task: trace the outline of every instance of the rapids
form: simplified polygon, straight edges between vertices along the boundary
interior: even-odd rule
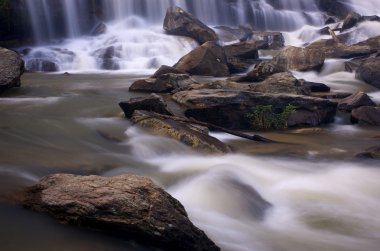
[[[353,156],[371,146],[379,145],[380,133],[378,129],[351,125],[347,116],[339,113],[334,124],[319,128],[287,130],[261,133],[266,136],[283,143],[263,144],[220,133],[211,134],[232,146],[237,153],[220,156],[207,156],[196,152],[173,140],[148,134],[133,126],[121,116],[118,102],[142,95],[128,92],[128,87],[137,79],[146,77],[162,64],[172,64],[197,45],[189,39],[165,35],[160,27],[167,6],[176,4],[192,12],[209,25],[234,25],[252,23],[261,30],[283,30],[287,44],[300,46],[322,38],[317,32],[323,25],[323,16],[312,0],[283,0],[276,8],[269,4],[274,0],[192,0],[99,0],[103,5],[103,21],[88,15],[86,1],[60,0],[62,15],[54,15],[53,0],[26,0],[35,42],[25,57],[27,67],[30,60],[37,58],[52,60],[59,66],[59,74],[25,73],[22,79],[22,88],[11,90],[0,101],[0,239],[0,250],[9,251],[105,251],[153,251],[154,249],[99,234],[57,224],[54,220],[9,203],[9,194],[36,183],[43,176],[54,173],[92,174],[110,176],[126,173],[142,174],[151,178],[184,204],[192,221],[225,251],[358,251],[378,251],[380,244],[380,171],[378,161],[360,161]],[[380,103],[380,91],[356,79],[354,73],[344,72],[344,60],[329,59],[320,73],[310,72],[292,72],[296,77],[329,85],[334,92],[353,92],[359,90],[367,92],[376,102]],[[111,46],[120,49],[119,71],[101,71],[97,52]],[[349,40],[352,44],[380,34],[380,25],[364,21],[350,36]],[[347,1],[353,10],[367,15],[380,13],[380,2],[376,0],[356,1]],[[106,22],[107,32],[98,36],[89,36],[94,23]],[[267,208],[259,196],[272,206]],[[202,83],[210,78],[198,78]],[[60,74],[67,71],[70,75]]]

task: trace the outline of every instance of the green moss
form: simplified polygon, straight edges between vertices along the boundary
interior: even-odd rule
[[[252,112],[247,115],[248,119],[250,120],[251,126],[253,130],[259,130],[280,129],[284,129],[288,127],[288,120],[291,113],[295,111],[296,107],[290,104],[284,108],[280,113],[276,113],[273,109],[272,105],[259,105],[254,108]]]

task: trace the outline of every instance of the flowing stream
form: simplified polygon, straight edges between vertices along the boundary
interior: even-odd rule
[[[59,66],[60,74],[26,73],[22,79],[22,88],[12,90],[0,99],[0,213],[0,250],[9,251],[105,251],[153,251],[154,249],[100,234],[60,225],[50,218],[9,203],[9,194],[37,182],[43,176],[54,173],[92,174],[110,176],[126,173],[133,173],[148,176],[183,203],[192,221],[225,251],[358,251],[378,251],[380,244],[380,175],[379,162],[358,160],[353,157],[369,147],[379,145],[380,129],[351,125],[346,115],[338,113],[335,123],[321,128],[297,129],[261,133],[265,136],[283,143],[262,144],[219,133],[212,134],[232,146],[237,153],[220,156],[209,156],[198,153],[173,140],[148,134],[133,126],[122,117],[118,102],[142,95],[128,92],[128,88],[136,79],[144,78],[162,64],[172,64],[197,45],[192,40],[165,35],[159,25],[168,6],[175,3],[193,12],[209,24],[243,24],[255,18],[260,19],[262,28],[285,31],[286,44],[300,45],[324,37],[315,33],[323,24],[322,15],[312,1],[281,1],[282,5],[274,7],[264,0],[250,1],[245,0],[229,1],[208,0],[186,1],[154,0],[103,0],[107,33],[94,37],[85,34],[86,24],[75,25],[75,20],[92,18],[85,16],[87,6],[79,1],[61,0],[64,16],[52,16],[52,1],[28,0],[28,7],[31,14],[31,22],[38,45],[32,48],[25,61],[39,57],[54,59]],[[296,77],[328,84],[336,92],[366,91],[376,102],[380,104],[380,91],[356,79],[353,73],[344,72],[343,60],[327,60],[322,72],[294,72]],[[94,52],[110,46],[120,48],[120,69],[116,71],[101,71]],[[352,36],[352,44],[380,33],[380,25],[364,22]],[[380,3],[376,0],[350,4],[353,9],[370,14],[380,13]],[[65,39],[57,41],[55,18],[60,18],[65,28]],[[272,205],[266,210],[258,196]],[[69,70],[70,75],[61,73]]]

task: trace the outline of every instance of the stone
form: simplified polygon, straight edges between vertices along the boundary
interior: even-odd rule
[[[321,83],[319,83],[307,81],[303,79],[299,79],[299,80],[303,87],[309,88],[310,92],[330,92],[331,88],[325,84]]]
[[[362,63],[358,68],[356,73],[356,77],[373,86],[377,88],[380,88],[380,57],[376,56],[376,57],[369,58]]]
[[[277,73],[284,72],[284,70],[271,63],[271,62],[264,61],[257,64],[256,64],[254,68],[244,76],[234,77],[230,79],[237,82],[259,82],[264,80],[270,76]]]
[[[325,57],[324,53],[317,49],[301,48],[292,46],[288,46],[283,49],[272,58],[272,64],[281,69],[286,70],[308,71],[309,70],[320,70],[324,63]]]
[[[166,102],[164,101],[162,97],[156,94],[152,94],[147,97],[143,97],[133,98],[127,101],[120,102],[119,105],[127,118],[131,118],[135,110],[140,110],[155,112],[161,114],[168,115],[172,115],[172,113],[168,110]]]
[[[257,64],[261,62],[261,60],[252,59],[248,59],[236,57],[228,57],[227,60],[227,65],[231,74],[237,74],[247,72],[251,66]]]
[[[54,174],[42,178],[39,183],[27,189],[20,200],[23,205],[36,211],[49,214],[55,218],[61,223],[77,226],[111,234],[127,240],[132,240],[166,250],[209,251],[215,251],[220,250],[205,234],[191,223],[184,208],[180,203],[161,188],[154,184],[149,178],[128,174],[112,177],[90,176],[78,176],[70,174]]]
[[[163,65],[150,77],[153,78],[157,78],[162,75],[170,73],[177,74],[186,74],[186,72],[178,70],[175,68],[170,66],[164,65]]]
[[[366,159],[375,159],[379,160],[380,158],[380,146],[375,146],[367,149],[363,152],[356,155],[357,158]]]
[[[320,10],[324,11],[325,12],[330,15],[340,18],[345,18],[350,12],[350,7],[342,1],[340,0],[317,0],[315,1]]]
[[[227,57],[235,57],[249,59],[257,59],[259,58],[258,51],[260,49],[265,49],[269,46],[267,42],[263,41],[249,41],[245,42],[241,42],[229,45],[223,46],[223,48]]]
[[[139,80],[136,81],[130,86],[129,91],[136,92],[159,93],[168,93],[174,90],[179,88],[183,88],[192,84],[196,81],[186,74],[177,74],[169,73],[160,75],[156,78],[151,78]]]
[[[308,46],[307,48],[317,50],[324,53],[327,59],[328,58],[351,58],[356,57],[367,56],[377,51],[370,46],[366,45],[347,45],[343,43],[338,43],[335,41],[331,39],[324,39],[315,42]]]
[[[252,36],[251,40],[256,41],[263,41],[267,43],[268,44],[268,48],[266,49],[276,50],[284,47],[285,45],[285,39],[282,33],[280,32],[264,32],[254,31]]]
[[[174,66],[177,70],[186,72],[193,75],[211,76],[218,77],[225,77],[230,75],[226,57],[223,48],[214,42],[207,42],[200,46],[196,48],[186,55],[179,60]]]
[[[146,129],[155,134],[172,138],[198,151],[207,153],[220,154],[227,153],[231,152],[231,148],[217,139],[205,133],[204,134],[204,130],[200,130],[198,126],[187,123],[179,122],[175,117],[169,118],[171,117],[163,118],[158,116],[154,113],[143,111],[135,111],[131,119],[136,125]]]
[[[227,42],[227,43],[239,41],[242,42],[249,40],[252,36],[253,35],[254,27],[247,25],[235,27],[224,26],[222,25],[223,26],[218,26],[214,27],[215,30],[220,41]]]
[[[224,127],[230,129],[251,129],[251,125],[248,116],[256,106],[264,106],[271,105],[274,111],[279,112],[283,111],[289,105],[296,107],[295,114],[290,117],[288,122],[289,126],[317,126],[323,123],[333,122],[336,111],[337,104],[328,100],[296,95],[272,94],[238,90],[221,90],[203,89],[201,90],[196,90],[177,92],[171,97],[183,107],[185,116]]]
[[[380,107],[366,106],[362,106],[360,107],[352,110],[351,117],[352,122],[357,123],[361,125],[376,126],[380,126]]]
[[[97,57],[99,65],[100,65],[101,69],[108,70],[116,70],[120,69],[120,66],[117,60],[121,58],[120,52],[120,48],[116,48],[115,46],[110,46],[105,48],[97,50],[92,54]]]
[[[27,61],[26,68],[29,70],[27,71],[40,72],[57,72],[59,69],[58,65],[54,62],[48,60],[36,58],[35,58]]]
[[[22,84],[20,78],[24,71],[24,62],[20,56],[16,52],[0,47],[0,93],[10,88],[18,87]]]
[[[216,33],[210,28],[204,24],[192,15],[178,7],[174,6],[167,9],[163,27],[167,34],[182,36],[187,36],[192,38],[196,40],[200,44],[210,41],[217,41],[218,39]]]
[[[250,86],[252,91],[256,92],[269,93],[278,94],[283,93],[287,94],[306,95],[310,95],[310,88],[303,86],[301,82],[297,79],[289,72],[281,72],[283,73],[278,73],[271,76],[267,78],[262,82],[257,84],[251,84]]]
[[[355,12],[350,12],[352,13],[349,13],[345,19],[344,19],[342,27],[342,31],[344,31],[351,28],[355,26],[364,19],[363,18],[360,14],[359,14]]]
[[[374,36],[376,37],[372,37],[364,41],[360,42],[354,45],[363,46],[368,46],[373,50],[376,52],[380,52],[380,36]]]
[[[103,34],[106,33],[107,29],[107,27],[105,23],[101,22],[100,23],[99,22],[91,32],[90,34],[93,36],[98,36]]]
[[[362,92],[358,92],[346,98],[339,101],[338,105],[338,109],[343,112],[351,112],[353,109],[358,108],[362,106],[376,106],[376,105],[366,93]]]

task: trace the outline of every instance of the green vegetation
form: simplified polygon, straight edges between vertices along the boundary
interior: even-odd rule
[[[295,106],[289,104],[284,110],[277,114],[273,109],[272,105],[259,105],[255,107],[252,113],[248,114],[247,116],[251,123],[252,129],[255,130],[281,129],[288,128],[288,121],[290,114],[296,110]]]

